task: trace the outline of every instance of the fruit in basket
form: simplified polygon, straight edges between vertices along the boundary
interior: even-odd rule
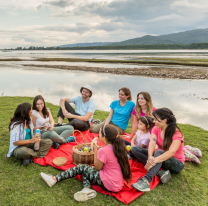
[[[89,150],[89,148],[88,147],[84,147],[83,150],[84,152],[88,152]]]
[[[127,145],[126,148],[127,151],[130,152],[132,147],[129,145]]]

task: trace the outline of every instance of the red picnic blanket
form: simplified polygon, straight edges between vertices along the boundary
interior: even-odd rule
[[[146,170],[144,169],[144,165],[135,160],[130,160],[131,171],[132,173],[132,178],[131,183],[126,184],[126,181],[124,181],[124,185],[123,189],[119,192],[115,193],[116,192],[109,192],[102,189],[98,186],[94,184],[92,184],[92,186],[95,190],[99,192],[107,195],[107,194],[117,198],[120,201],[126,204],[128,204],[138,197],[143,194],[143,192],[139,192],[133,188],[132,189],[131,184],[136,182],[138,179],[146,174]],[[58,150],[54,149],[51,147],[48,153],[44,158],[40,158],[34,159],[34,162],[41,165],[45,166],[50,165],[57,169],[64,170],[64,171],[75,166],[72,162],[72,149],[76,144],[75,142],[71,142],[73,143],[62,144]],[[68,161],[67,161],[66,165],[59,167],[55,166],[53,163],[53,159],[57,157],[66,157]],[[83,135],[86,143],[90,143],[94,138],[98,136],[98,134],[92,133],[90,133],[89,130],[82,132]],[[152,181],[150,185],[150,189],[152,190],[159,182],[159,177],[155,176]],[[78,143],[79,144],[83,143],[81,136],[77,131],[75,134],[76,139]],[[79,175],[75,177],[82,182],[82,180],[81,175]],[[104,144],[98,139],[98,145],[101,146]],[[128,139],[125,140],[129,141]]]

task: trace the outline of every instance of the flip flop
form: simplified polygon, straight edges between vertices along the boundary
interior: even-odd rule
[[[89,189],[83,188],[85,189],[83,189],[80,191],[74,194],[74,198],[76,201],[80,201],[83,202],[96,197],[97,194],[95,190]]]

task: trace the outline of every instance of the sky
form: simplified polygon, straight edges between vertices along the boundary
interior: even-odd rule
[[[208,0],[116,0],[0,0],[0,49],[7,48],[38,46],[42,46],[47,47],[78,43],[105,42],[117,42],[139,37],[146,35],[158,35],[174,33],[196,29],[203,29],[208,28]]]

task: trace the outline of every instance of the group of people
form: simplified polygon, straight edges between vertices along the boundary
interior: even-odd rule
[[[180,129],[177,125],[175,116],[169,108],[162,108],[158,109],[154,108],[150,94],[147,92],[141,92],[137,94],[136,105],[132,100],[131,91],[125,87],[119,89],[119,99],[114,101],[110,105],[110,110],[108,118],[101,122],[97,119],[92,119],[96,108],[95,102],[91,98],[93,93],[91,85],[86,85],[80,89],[81,96],[66,98],[60,100],[60,108],[58,112],[58,123],[55,124],[53,117],[49,108],[47,108],[43,97],[39,95],[34,98],[33,105],[29,103],[21,103],[16,109],[9,125],[10,135],[10,147],[7,156],[13,156],[19,159],[23,159],[23,163],[26,167],[34,158],[43,157],[47,154],[51,146],[57,150],[61,144],[73,142],[74,138],[72,135],[75,129],[82,131],[89,130],[93,133],[99,133],[99,138],[106,145],[103,147],[98,147],[94,144],[94,166],[80,164],[55,176],[40,173],[43,180],[51,187],[58,182],[65,179],[74,177],[80,173],[82,176],[84,189],[73,196],[78,201],[83,201],[95,197],[96,192],[90,188],[92,182],[109,191],[117,192],[121,190],[123,186],[123,178],[128,182],[131,180],[131,171],[129,163],[129,159],[133,158],[144,164],[144,166],[147,171],[146,175],[131,186],[139,191],[150,191],[150,184],[155,174],[159,177],[162,183],[167,183],[171,176],[170,172],[179,173],[183,170],[185,158],[183,150],[184,146],[184,138]],[[128,126],[129,120],[131,121],[132,129],[130,136],[123,136],[124,133]],[[39,142],[39,151],[34,148],[35,142]],[[131,151],[127,152],[126,145],[131,145]],[[68,119],[69,123],[63,124],[64,117]],[[40,134],[34,135],[36,129],[40,129]],[[190,147],[189,150],[196,154],[196,150]],[[122,139],[124,137],[131,139],[131,142]],[[70,104],[74,102],[75,110]]]

